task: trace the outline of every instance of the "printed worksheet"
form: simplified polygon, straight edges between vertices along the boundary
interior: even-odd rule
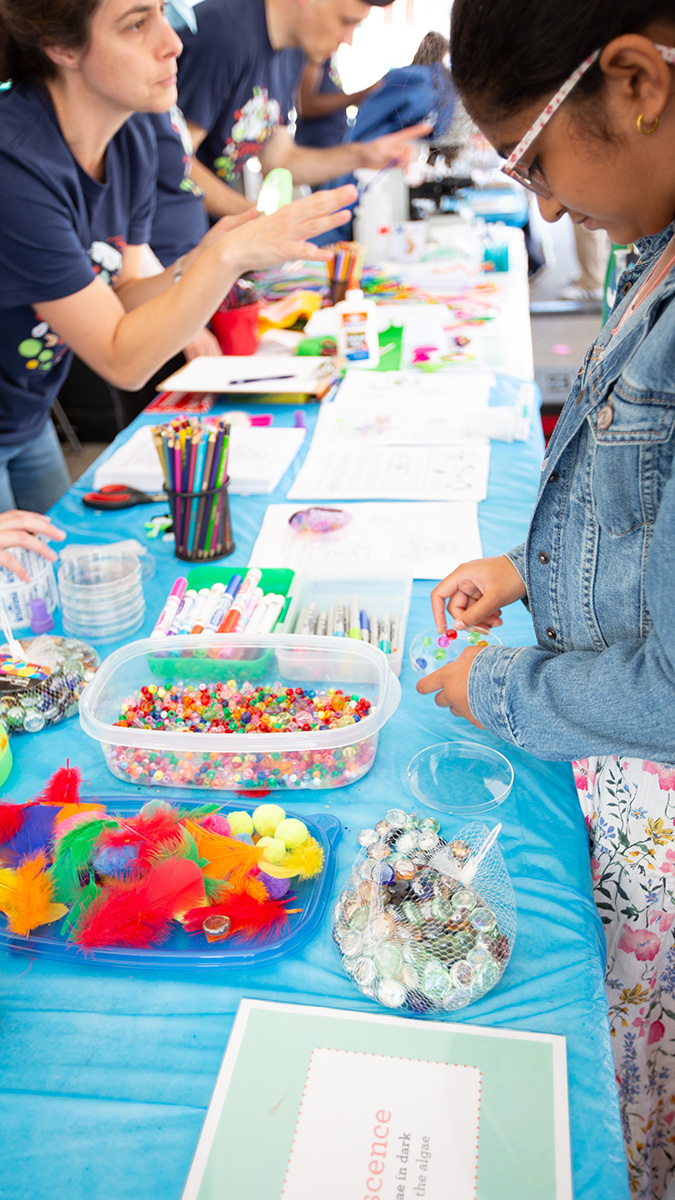
[[[378,445],[366,440],[345,439],[345,443],[332,439],[313,440],[304,463],[287,495],[291,499],[317,498],[349,500],[364,499],[436,501],[463,500],[478,502],[486,498],[491,444],[486,440],[439,446]]]

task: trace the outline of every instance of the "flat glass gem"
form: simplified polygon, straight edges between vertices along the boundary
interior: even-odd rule
[[[460,888],[453,894],[452,903],[455,908],[465,908],[471,911],[478,906],[478,898],[476,894],[473,890],[466,888]]]
[[[389,828],[389,822],[386,820],[381,820],[376,823],[374,828],[377,835],[381,837],[385,835]]]
[[[373,956],[373,960],[378,970],[381,974],[390,976],[395,974],[400,971],[402,964],[402,955],[395,945],[390,942],[385,942],[377,947]]]
[[[394,872],[389,863],[383,862],[371,862],[371,879],[376,882],[382,884],[389,884],[394,878]]]
[[[404,881],[412,879],[416,873],[416,869],[413,863],[407,857],[400,857],[391,861],[391,865],[394,870],[396,878]]]
[[[404,985],[396,979],[392,978],[386,978],[382,980],[377,989],[377,999],[385,1006],[391,1008],[399,1008],[404,1004],[406,997],[406,991]]]
[[[429,831],[438,834],[440,833],[440,823],[436,818],[426,817],[420,821],[420,830],[425,832]]]
[[[463,960],[458,961],[460,962],[455,963],[451,969],[450,973],[452,984],[456,987],[469,988],[473,982],[474,976],[474,971],[470,964]]]
[[[485,907],[476,907],[471,914],[471,922],[475,929],[482,933],[489,932],[493,930],[496,924],[494,915],[492,911]]]
[[[439,647],[434,653],[434,658],[438,661],[444,661],[446,656],[445,655],[445,651]]]
[[[377,979],[377,974],[375,966],[373,962],[370,958],[364,956],[358,958],[352,969],[354,978],[361,988],[375,983]]]
[[[378,840],[378,842],[369,846],[366,851],[367,855],[372,859],[377,861],[381,861],[387,858],[391,852],[389,846],[385,843]]]
[[[432,901],[431,906],[431,913],[433,918],[442,922],[446,922],[450,917],[454,915],[454,911],[452,903],[448,900],[440,896],[436,896]]]
[[[203,932],[208,935],[216,937],[223,936],[229,932],[231,923],[229,916],[217,914],[208,916],[204,919],[202,926]]]
[[[404,826],[407,820],[407,815],[402,809],[390,809],[385,814],[384,820],[391,825]]]
[[[381,912],[370,921],[369,926],[369,932],[374,938],[383,940],[392,938],[396,931],[396,920],[387,912]]]
[[[418,657],[415,661],[417,667],[422,671],[426,670],[428,664],[426,659],[422,657]]]
[[[459,863],[465,863],[472,855],[472,849],[466,842],[459,840],[454,840],[449,843],[449,849]]]
[[[351,928],[343,937],[341,943],[341,949],[346,956],[353,956],[359,954],[365,947],[365,940],[362,932]]]
[[[466,956],[466,960],[473,968],[482,968],[488,963],[492,961],[490,954],[484,946],[476,945]]]
[[[368,910],[365,908],[357,908],[353,913],[349,921],[350,929],[363,930],[368,923]]]
[[[418,836],[416,831],[408,830],[399,837],[395,847],[398,853],[405,856],[411,853],[417,847]]]
[[[362,829],[357,837],[357,840],[360,845],[364,847],[368,847],[379,841],[378,835],[374,829]]]
[[[430,853],[435,849],[439,842],[439,838],[437,834],[430,830],[420,831],[418,839],[418,850]]]

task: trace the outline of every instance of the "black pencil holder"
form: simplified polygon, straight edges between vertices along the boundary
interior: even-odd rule
[[[229,555],[236,549],[232,534],[228,491],[229,475],[221,485],[204,491],[177,491],[164,487],[167,494],[173,522],[175,541],[175,554],[181,560],[193,562],[209,562]]]

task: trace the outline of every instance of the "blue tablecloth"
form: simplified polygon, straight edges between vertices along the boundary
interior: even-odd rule
[[[0,1070],[3,1159],[0,1171],[0,1196],[20,1200],[179,1200],[239,999],[246,996],[380,1012],[344,975],[332,942],[328,916],[322,929],[298,957],[254,970],[207,970],[199,973],[131,972],[74,961],[65,965],[11,953],[0,956],[3,1037]],[[627,1200],[628,1191],[604,992],[604,938],[591,893],[587,839],[569,765],[538,762],[522,752],[506,749],[516,771],[513,792],[498,812],[504,828],[500,840],[517,897],[518,928],[514,952],[502,982],[484,998],[453,1017],[459,1021],[560,1034],[566,1037],[575,1200]],[[330,810],[344,823],[335,891],[343,885],[357,851],[356,832],[379,818],[392,805],[415,808],[406,780],[406,765],[417,751],[446,737],[453,722],[455,735],[497,744],[496,739],[455,720],[415,693],[413,671],[404,663],[402,705],[381,734],[375,766],[360,783],[333,792],[294,793],[290,807],[304,814]],[[537,421],[527,444],[493,444],[488,499],[479,508],[484,554],[500,553],[522,539],[534,498],[543,444]],[[98,744],[87,739],[75,719],[39,735],[12,737],[15,765],[7,793],[18,801],[34,795],[66,757],[81,768],[93,795],[137,790],[109,776]],[[98,515],[82,507],[81,495],[92,487],[92,468],[52,510],[73,541],[144,539],[148,507]],[[237,564],[246,564],[267,502],[282,501],[301,460],[301,454],[272,497],[231,498]],[[158,569],[146,586],[147,618],[137,637],[149,633],[174,578],[181,572],[169,546],[149,541]],[[518,604],[508,611],[501,638],[512,645],[528,642],[533,637],[526,609]],[[414,584],[407,639],[431,625],[427,583]],[[512,385],[502,380],[492,400],[501,403]],[[274,420],[290,424],[292,412],[279,405]],[[461,822],[447,817],[443,829],[452,832]],[[306,409],[311,430],[316,410]]]

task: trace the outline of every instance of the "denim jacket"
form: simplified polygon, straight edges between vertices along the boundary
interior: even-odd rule
[[[524,581],[538,646],[485,648],[476,658],[469,674],[468,697],[473,715],[490,730],[543,759],[570,760],[596,754],[618,754],[660,761],[675,761],[675,434],[675,268],[611,337],[632,295],[673,235],[673,226],[639,243],[640,259],[620,276],[613,313],[587,355],[548,445],[538,495],[526,542],[508,554]]]

